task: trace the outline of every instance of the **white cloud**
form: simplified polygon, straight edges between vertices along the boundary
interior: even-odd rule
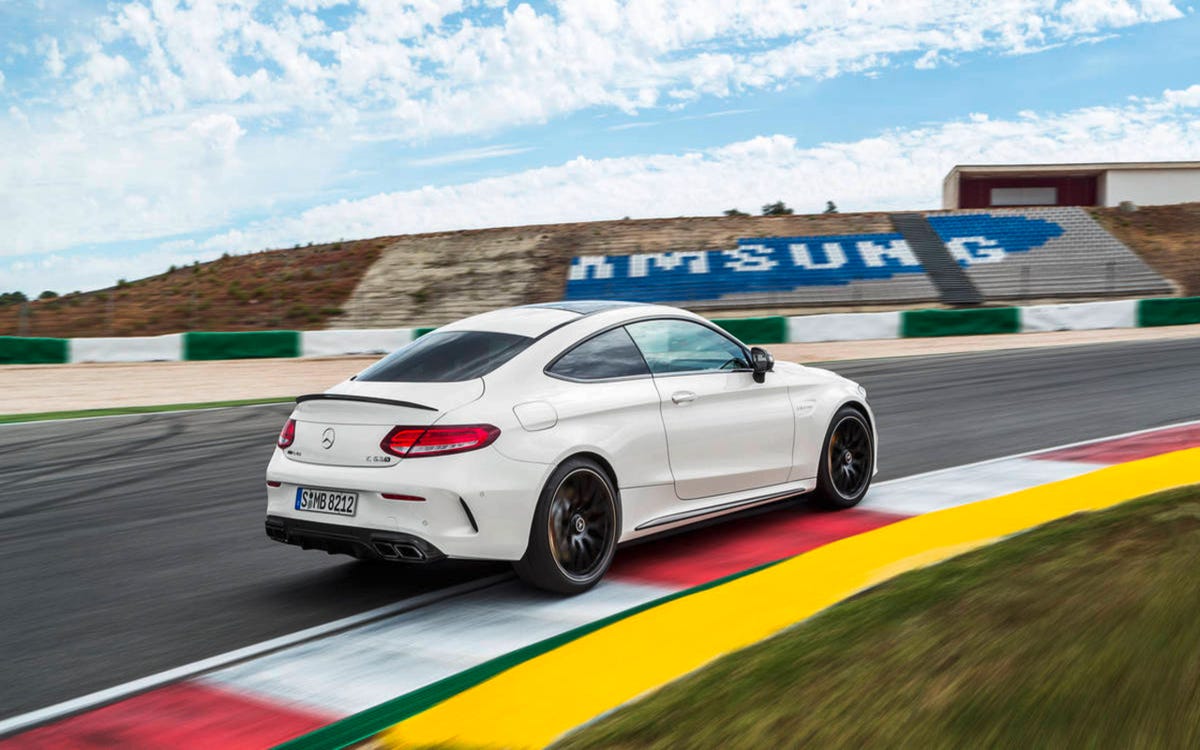
[[[236,116],[215,112],[160,117],[123,127],[55,129],[42,118],[14,108],[0,120],[0,142],[5,143],[5,157],[0,160],[0,229],[6,239],[0,246],[0,255],[21,255],[64,250],[81,244],[133,241],[217,229],[248,213],[272,211],[299,201],[311,204],[313,193],[338,169],[348,145],[329,136],[249,136]]]
[[[1086,108],[1062,113],[1025,112],[1008,120],[979,115],[920,128],[890,130],[871,138],[806,147],[785,135],[763,136],[700,152],[600,159],[579,157],[562,164],[468,183],[381,194],[355,201],[342,200],[197,240],[172,241],[131,257],[83,259],[67,263],[58,255],[45,262],[22,260],[20,269],[0,263],[0,275],[28,291],[108,285],[119,276],[134,278],[197,258],[212,258],[226,251],[248,251],[315,241],[467,228],[650,216],[715,215],[731,206],[750,211],[781,198],[799,211],[818,211],[831,199],[844,211],[921,209],[939,207],[941,179],[954,164],[1200,159],[1200,89],[1199,85],[1150,99],[1136,99],[1123,106]],[[237,123],[213,121],[213,130],[228,133]],[[162,210],[149,195],[146,211]]]
[[[61,77],[66,68],[66,64],[59,50],[58,39],[46,37],[40,41],[40,47],[45,57],[44,63],[47,71],[53,78],[57,78]]]
[[[1164,100],[1167,105],[1174,107],[1189,107],[1193,108],[1200,107],[1200,84],[1195,84],[1184,90],[1168,90],[1164,95]]]
[[[524,153],[532,151],[534,147],[525,147],[509,145],[496,145],[481,148],[465,149],[435,156],[416,159],[412,159],[409,163],[416,166],[434,166],[459,163],[496,158]]]
[[[820,78],[896,65],[940,65],[972,52],[1020,53],[1129,25],[1177,17],[1180,11],[1168,0],[910,0],[808,0],[564,0],[546,9],[476,0],[360,1],[138,0],[112,3],[94,29],[31,44],[46,73],[31,89],[39,94],[0,117],[0,237],[0,256],[52,252],[86,243],[131,241],[218,231],[253,216],[282,215],[340,194],[339,176],[361,166],[363,142],[395,140],[425,144],[445,134],[496,131],[592,108],[633,114],[658,105],[671,111],[701,96],[731,96],[752,88],[782,89],[800,77]],[[701,181],[738,163],[737,146],[701,154],[576,162],[475,187],[435,188],[314,210],[300,223],[261,224],[237,240],[240,246],[266,238],[308,241],[307,231],[349,236],[393,221],[377,210],[393,201],[416,206],[414,227],[518,221],[488,208],[485,221],[450,214],[430,201],[499,192],[517,217],[540,217],[548,206],[574,206],[578,216],[657,213],[625,198],[622,185],[655,185],[643,203],[654,208],[672,200],[666,175],[678,167]],[[516,146],[492,146],[417,160],[425,166],[516,154]],[[668,213],[690,212],[728,201],[736,179],[696,205],[675,202]],[[542,181],[558,192],[560,199],[516,198]],[[603,180],[595,191],[564,177],[582,172]],[[1192,95],[1181,91],[1178,102],[1160,107],[1189,107]],[[825,178],[815,172],[804,178],[819,186]],[[333,231],[339,222],[362,231]],[[634,164],[658,165],[645,175]],[[781,160],[798,158],[784,147]]]
[[[905,2],[818,0],[564,0],[540,12],[522,1],[491,15],[469,0],[430,0],[412,5],[379,0],[342,4],[320,0],[299,0],[283,5],[237,0],[185,3],[176,0],[114,4],[93,39],[80,42],[67,76],[76,81],[76,93],[65,105],[92,115],[111,116],[117,103],[129,118],[216,104],[237,105],[261,115],[287,113],[320,123],[348,110],[375,115],[358,119],[358,136],[373,127],[414,139],[440,134],[492,131],[508,125],[537,122],[588,107],[607,107],[630,113],[665,102],[686,102],[702,95],[726,96],[740,90],[782,85],[798,78],[822,78],[904,64],[928,69],[972,52],[1021,53],[1088,38],[1113,28],[1180,17],[1181,11],[1169,0],[912,0]],[[43,41],[48,70],[57,78],[67,69],[56,39]],[[317,11],[341,4],[351,11],[331,20]],[[114,85],[132,71],[138,80]]]
[[[239,125],[237,119],[227,114],[209,114],[198,119],[189,125],[187,131],[188,137],[204,145],[208,151],[224,159],[233,155],[238,142],[245,132]]]
[[[1186,111],[1178,91],[1166,91],[1161,99],[1141,100],[1122,107],[1095,107],[1054,114],[1025,113],[1012,120],[978,116],[917,129],[895,130],[858,141],[802,147],[791,136],[763,136],[702,152],[602,159],[577,158],[561,165],[456,185],[382,194],[356,201],[341,201],[310,209],[297,216],[264,222],[190,245],[198,251],[246,250],[304,242],[453,229],[650,216],[713,215],[735,206],[747,211],[781,198],[800,211],[819,211],[830,198],[844,210],[883,210],[939,207],[941,180],[954,164],[1165,160],[1200,157],[1200,129],[1195,111]]]

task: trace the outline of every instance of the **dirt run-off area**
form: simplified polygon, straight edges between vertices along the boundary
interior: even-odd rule
[[[50,365],[0,365],[0,415],[271,398],[289,398],[303,393],[320,392],[363,369],[377,357],[342,357],[334,358]],[[806,363],[847,360],[1141,340],[1185,339],[1200,336],[1200,325],[1186,326],[953,337],[782,344],[767,347],[780,360]]]

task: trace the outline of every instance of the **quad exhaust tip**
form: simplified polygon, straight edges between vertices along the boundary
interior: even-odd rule
[[[425,553],[416,546],[410,543],[395,543],[383,541],[377,541],[372,544],[376,552],[385,559],[390,560],[421,561],[426,559]]]

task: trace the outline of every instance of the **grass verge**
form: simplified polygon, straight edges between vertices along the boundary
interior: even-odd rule
[[[0,424],[96,417],[127,415],[231,407],[292,402],[294,398],[288,397],[265,398],[198,403],[168,404],[164,405],[117,407],[113,408],[18,414],[0,415]]]
[[[905,574],[753,647],[731,655],[567,737],[559,748],[791,747],[978,747],[1200,747],[1200,516],[1200,486],[1137,500],[1104,512],[1068,518],[933,567]]]

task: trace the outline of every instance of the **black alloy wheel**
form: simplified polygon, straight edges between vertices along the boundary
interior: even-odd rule
[[[874,448],[872,431],[864,415],[854,407],[843,407],[834,415],[827,433],[822,452],[815,498],[820,504],[833,508],[847,508],[858,504],[869,488],[874,468]]]
[[[578,580],[585,580],[591,577],[604,559],[609,538],[613,535],[615,516],[613,499],[606,480],[592,468],[580,468],[571,472],[560,484],[551,501],[548,529],[550,548],[559,567],[566,576]]]
[[[619,504],[615,485],[605,470],[592,460],[582,457],[569,459],[556,470],[544,488],[535,511],[529,544],[524,558],[513,565],[519,576],[528,583],[537,587],[562,593],[579,593],[592,587],[602,578],[612,561],[619,532]]]

